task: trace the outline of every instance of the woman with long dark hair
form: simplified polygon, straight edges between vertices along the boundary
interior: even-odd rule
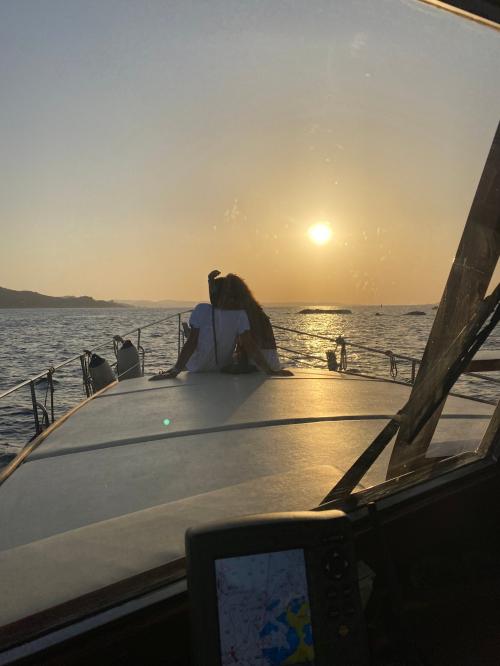
[[[269,318],[261,306],[244,280],[240,276],[230,273],[224,279],[230,285],[231,291],[234,295],[240,308],[244,309],[249,319],[251,333],[256,345],[271,368],[276,371],[281,369],[273,328]]]

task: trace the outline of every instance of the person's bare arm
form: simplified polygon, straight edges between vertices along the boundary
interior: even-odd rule
[[[191,328],[190,331],[189,336],[181,350],[176,364],[169,370],[160,373],[150,378],[152,381],[176,377],[181,371],[185,369],[187,363],[196,349],[199,335],[199,329]]]
[[[288,370],[273,370],[269,365],[256,343],[250,331],[246,331],[240,335],[240,342],[242,346],[247,353],[249,357],[252,357],[260,368],[268,375],[283,376],[293,376],[292,372]]]
[[[189,335],[187,339],[180,352],[179,357],[173,369],[179,372],[185,369],[187,363],[192,355],[196,349],[198,341],[199,335],[199,329],[195,328],[191,328]]]

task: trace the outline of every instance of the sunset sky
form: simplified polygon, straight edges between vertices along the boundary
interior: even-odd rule
[[[206,298],[206,274],[214,268],[243,275],[262,302],[307,301],[313,303],[431,303],[439,300],[500,115],[500,33],[413,0],[176,0],[3,0],[0,4],[0,286],[58,295],[90,295],[96,298],[199,300]],[[332,235],[322,246],[312,241],[307,229],[321,222]]]

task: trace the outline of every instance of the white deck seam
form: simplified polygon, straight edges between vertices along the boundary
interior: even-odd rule
[[[391,420],[395,415],[373,414],[366,415],[353,415],[310,417],[302,417],[270,420],[258,422],[245,422],[206,428],[200,428],[145,435],[118,440],[110,440],[106,442],[74,447],[57,451],[39,452],[28,458],[24,464],[39,460],[92,451],[131,445],[141,443],[152,442],[175,438],[242,430],[290,425],[294,425],[329,422],[384,420]],[[488,414],[474,414],[470,415],[456,414],[445,414],[440,418],[463,420],[469,419],[476,420],[489,420],[492,416]]]
[[[105,398],[110,398],[144,392],[175,388],[181,388],[206,387],[203,383],[190,382],[188,383],[180,383],[164,385],[156,385],[147,386],[137,389],[110,392],[98,396],[98,399]],[[262,381],[272,380],[273,381],[288,381],[292,380],[297,381],[324,380],[343,381],[357,379],[359,382],[362,378],[374,382],[373,378],[362,377],[358,375],[346,375],[338,373],[341,376],[323,376],[319,375],[310,377],[292,376],[294,377],[262,376]],[[377,381],[389,381],[382,378]]]

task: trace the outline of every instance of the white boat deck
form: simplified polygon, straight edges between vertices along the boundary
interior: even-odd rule
[[[176,379],[153,383],[144,378],[129,380],[113,387],[90,402],[54,431],[0,489],[0,521],[4,528],[0,536],[0,550],[12,547],[84,525],[271,475],[297,470],[313,465],[330,465],[337,469],[332,485],[370,442],[391,415],[403,405],[409,394],[409,387],[389,382],[375,382],[337,373],[297,370],[292,378],[268,378],[260,374],[231,376],[214,373],[184,374]],[[473,450],[486,426],[486,420],[469,421],[465,432],[462,420],[450,419],[442,422],[435,442],[463,440],[462,450]],[[451,397],[444,413],[458,415],[489,415],[493,409],[488,405]],[[366,483],[370,484],[383,481],[387,454],[379,466],[369,474]]]
[[[176,379],[153,383],[144,378],[127,380],[92,400],[56,429],[0,488],[0,594],[8,601],[0,611],[0,625],[152,568],[184,555],[184,531],[192,524],[246,513],[307,509],[316,506],[409,396],[409,387],[390,382],[376,381],[320,370],[296,370],[293,378],[266,377],[262,375],[183,374]],[[494,408],[486,404],[450,397],[429,454],[441,456],[476,450]],[[385,480],[389,449],[363,479],[364,487]]]

